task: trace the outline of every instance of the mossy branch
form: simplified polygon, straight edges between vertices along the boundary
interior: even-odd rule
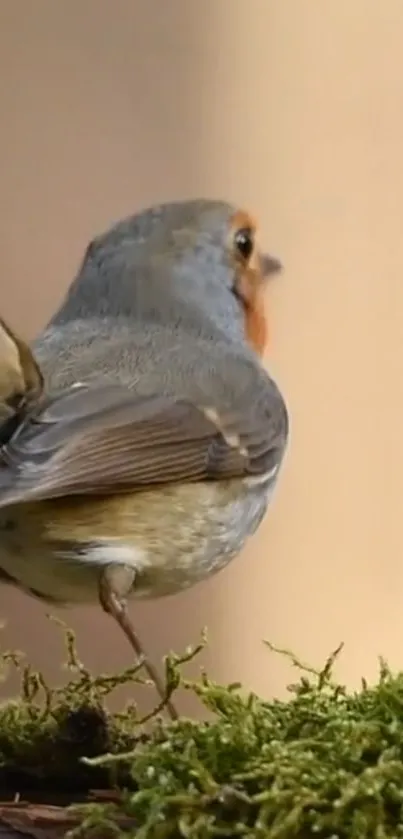
[[[134,820],[138,839],[208,839],[212,837],[266,837],[270,839],[331,839],[383,839],[403,837],[403,674],[392,675],[386,662],[381,659],[378,683],[371,687],[363,680],[360,690],[352,693],[334,679],[334,665],[341,652],[341,645],[319,669],[304,664],[292,653],[265,642],[270,651],[286,657],[300,672],[300,680],[290,687],[290,701],[268,700],[240,691],[240,685],[218,685],[203,672],[198,680],[189,681],[183,674],[183,666],[200,652],[206,641],[186,650],[183,656],[168,656],[164,663],[168,695],[180,687],[194,692],[214,716],[209,722],[184,719],[168,724],[161,719],[159,706],[150,717],[140,718],[133,703],[117,715],[108,714],[104,701],[119,684],[144,684],[139,666],[127,668],[123,673],[93,677],[78,657],[73,633],[64,626],[67,651],[67,666],[73,676],[65,687],[51,690],[42,675],[27,665],[20,654],[5,652],[2,657],[3,668],[16,667],[21,677],[21,697],[0,707],[0,779],[16,777],[48,787],[66,786],[72,778],[80,778],[81,791],[108,786],[116,788],[109,800],[86,803],[79,808],[80,834],[87,836],[102,829],[102,835],[123,834],[122,819]]]

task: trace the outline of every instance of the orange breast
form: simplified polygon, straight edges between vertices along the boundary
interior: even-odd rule
[[[240,295],[244,303],[245,311],[245,329],[247,338],[255,351],[262,357],[268,345],[270,337],[268,319],[266,314],[265,297],[265,285],[258,273],[254,268],[250,267],[243,271],[238,286]]]

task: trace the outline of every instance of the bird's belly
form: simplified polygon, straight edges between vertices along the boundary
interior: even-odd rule
[[[96,600],[102,568],[111,563],[132,565],[137,571],[133,592],[134,596],[150,598],[171,594],[189,587],[223,568],[240,551],[248,537],[257,529],[264,515],[271,493],[271,483],[250,485],[234,480],[227,482],[184,485],[171,485],[142,493],[98,499],[65,499],[33,505],[25,505],[2,511],[0,518],[0,575],[9,575],[22,589],[55,603],[76,603]]]

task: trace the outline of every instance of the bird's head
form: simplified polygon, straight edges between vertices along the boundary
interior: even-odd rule
[[[52,321],[52,325],[79,318],[123,318],[143,322],[181,323],[181,327],[205,334],[216,331],[232,340],[245,339],[261,355],[268,341],[268,327],[265,309],[265,293],[267,281],[281,270],[281,262],[261,250],[257,222],[249,213],[224,201],[198,199],[189,201],[167,203],[152,207],[119,222],[106,232],[92,240],[87,249],[78,274],[70,287],[61,307]]]

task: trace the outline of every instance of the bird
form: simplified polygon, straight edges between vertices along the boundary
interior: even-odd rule
[[[114,223],[89,241],[76,273],[58,307],[38,337],[29,345],[0,320],[0,401],[11,414],[0,427],[0,579],[56,607],[96,602],[116,620],[147,670],[169,715],[176,720],[178,712],[136,633],[127,606],[131,600],[163,597],[180,592],[223,570],[261,525],[277,485],[289,439],[289,411],[282,392],[262,360],[270,339],[265,293],[270,279],[282,270],[281,262],[261,249],[258,222],[250,212],[224,200],[202,198],[152,205]]]
[[[4,319],[0,317],[0,446],[2,438],[2,433],[8,436],[11,428],[23,409],[38,399],[43,392],[43,378],[38,365],[29,347],[11,328]]]

